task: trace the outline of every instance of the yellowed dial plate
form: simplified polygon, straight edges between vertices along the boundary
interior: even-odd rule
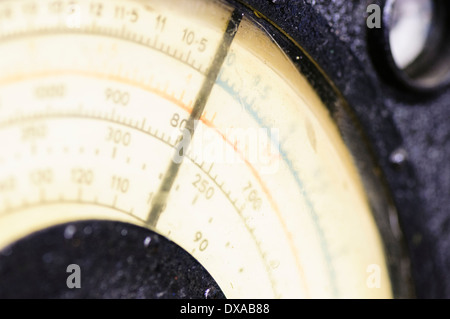
[[[201,0],[152,1],[96,0],[63,1],[47,0],[5,1],[0,2],[0,231],[0,248],[33,232],[54,225],[77,220],[100,219],[124,221],[153,229],[183,247],[206,268],[229,298],[278,298],[391,297],[391,289],[380,237],[353,162],[327,110],[315,92],[267,33],[245,15],[235,30],[230,30],[233,8],[221,2]]]

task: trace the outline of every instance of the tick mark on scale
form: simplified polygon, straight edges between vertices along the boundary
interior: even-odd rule
[[[118,197],[116,194],[113,200],[112,207],[116,207]]]
[[[193,206],[196,202],[198,198],[198,195],[196,195],[193,200],[192,203]]]

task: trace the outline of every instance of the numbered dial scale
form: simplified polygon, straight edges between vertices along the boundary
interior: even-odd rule
[[[105,220],[134,224],[151,230],[180,246],[205,268],[228,298],[391,297],[391,286],[381,239],[353,160],[326,107],[305,78],[255,19],[225,2],[197,0],[181,1],[105,1],[5,0],[0,3],[0,196],[0,247],[6,250],[15,242],[47,227],[78,221]]]

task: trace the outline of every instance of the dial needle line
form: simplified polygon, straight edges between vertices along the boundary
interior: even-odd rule
[[[161,215],[165,208],[168,196],[171,190],[181,165],[183,156],[194,134],[197,122],[201,117],[207,102],[218,76],[243,16],[243,14],[237,10],[233,11],[220,44],[216,52],[213,60],[206,75],[205,79],[197,96],[191,113],[186,123],[185,132],[190,138],[190,140],[181,139],[176,148],[176,152],[166,171],[159,189],[153,198],[151,209],[148,216],[147,221],[150,226],[155,227]],[[175,160],[181,157],[181,160]]]

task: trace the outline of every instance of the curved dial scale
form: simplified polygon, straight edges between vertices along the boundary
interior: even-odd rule
[[[0,246],[4,247],[40,229],[70,221],[100,219],[126,222],[149,228],[180,245],[209,271],[228,298],[349,297],[390,297],[391,290],[381,241],[352,159],[324,105],[306,80],[260,26],[232,6],[216,1],[83,1],[25,0],[0,2],[0,12],[6,16],[0,22],[0,130]],[[373,268],[378,276],[376,288],[369,284]]]

